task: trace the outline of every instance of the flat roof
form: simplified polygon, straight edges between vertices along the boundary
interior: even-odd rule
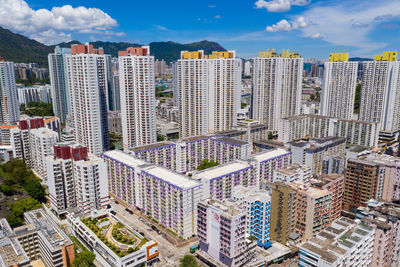
[[[196,173],[195,176],[196,177],[209,180],[223,176],[232,173],[245,169],[251,166],[249,165],[251,164],[240,161],[234,161],[236,162],[229,163],[222,165],[216,166]]]
[[[175,144],[175,143],[168,141],[161,141],[163,142],[159,142],[147,145],[136,147],[129,149],[134,152],[138,152],[143,151],[150,150],[158,148]]]
[[[220,136],[222,137],[217,137],[216,140],[219,141],[232,144],[234,145],[238,145],[240,146],[249,144],[248,142],[237,139],[224,136]]]
[[[68,237],[50,217],[46,213],[42,207],[38,209],[29,211],[24,213],[25,220],[29,223],[34,224],[37,230],[39,235],[41,235],[45,243],[50,247],[54,249],[59,249],[68,245],[72,244],[72,241]]]
[[[116,160],[125,165],[135,168],[141,165],[148,164],[146,161],[139,159],[135,158],[134,156],[119,150],[112,150],[103,153],[104,156],[109,157]]]
[[[197,181],[190,179],[186,176],[172,171],[166,168],[153,165],[153,166],[147,168],[142,171],[154,177],[164,181],[170,184],[180,188],[184,190],[199,186],[201,183]]]
[[[291,152],[288,151],[280,148],[276,148],[278,149],[273,149],[273,150],[261,153],[259,153],[253,156],[254,159],[260,162],[266,161],[277,157],[282,156],[286,154],[290,154]]]

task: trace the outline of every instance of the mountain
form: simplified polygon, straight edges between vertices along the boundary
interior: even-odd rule
[[[29,63],[32,62],[36,62],[42,66],[47,66],[47,54],[51,52],[51,49],[47,46],[36,41],[28,38],[22,35],[13,33],[6,29],[0,27],[0,54],[6,61],[21,62]]]
[[[48,46],[19,34],[15,34],[8,30],[0,27],[0,54],[6,60],[21,63],[37,62],[42,67],[47,67],[47,55],[53,51],[55,46]],[[180,57],[180,51],[186,50],[189,51],[204,50],[207,55],[213,51],[225,51],[227,50],[217,43],[204,40],[203,41],[185,44],[182,44],[170,41],[166,42],[153,42],[149,44],[151,54],[155,56],[155,59],[164,59],[167,63],[176,60]],[[140,46],[142,44],[122,42],[110,42],[96,41],[94,42],[89,42],[96,48],[103,47],[105,53],[117,58],[118,51],[124,50],[128,47]],[[80,42],[76,40],[65,43],[57,44],[61,47],[70,47],[71,44],[79,44]]]

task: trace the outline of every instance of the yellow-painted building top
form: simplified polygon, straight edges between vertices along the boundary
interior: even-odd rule
[[[348,61],[349,57],[349,53],[330,53],[329,61],[333,62],[344,61]]]
[[[285,50],[282,50],[281,54],[280,55],[273,49],[267,49],[267,51],[263,51],[259,52],[259,57],[266,58],[272,58],[276,57],[287,58],[300,58],[300,57],[299,53],[295,52],[290,52],[289,49]]]
[[[398,56],[398,52],[396,51],[385,51],[381,54],[383,55],[375,55],[374,58],[375,61],[397,61]]]
[[[181,58],[184,59],[201,59],[203,57],[203,53],[200,51],[196,51],[190,52],[184,51],[186,52],[182,52]]]
[[[213,59],[220,58],[234,58],[234,53],[229,51],[225,51],[221,52],[213,51],[212,54],[208,55],[205,56],[205,58]]]

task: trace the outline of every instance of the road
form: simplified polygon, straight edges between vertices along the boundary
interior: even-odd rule
[[[196,241],[186,246],[179,248],[176,247],[155,231],[151,229],[151,227],[142,222],[136,214],[131,214],[126,211],[124,206],[117,204],[113,201],[110,201],[111,205],[116,213],[117,213],[117,217],[124,221],[127,225],[133,228],[139,232],[143,232],[148,239],[152,239],[157,241],[160,254],[159,259],[161,261],[152,266],[179,266],[179,261],[184,255],[189,254],[189,247],[194,244],[196,244]]]

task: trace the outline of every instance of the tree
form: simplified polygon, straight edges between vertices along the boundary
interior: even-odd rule
[[[196,261],[194,256],[190,255],[185,255],[180,261],[180,267],[198,267],[198,265]]]
[[[273,139],[273,135],[272,132],[269,132],[268,135],[268,140],[269,140]]]
[[[202,170],[213,167],[219,165],[219,163],[217,162],[206,159],[204,159],[201,164],[197,167],[197,170]]]
[[[241,109],[243,109],[248,105],[246,103],[241,103]]]
[[[31,197],[43,203],[44,202],[46,201],[46,193],[44,188],[39,181],[35,179],[36,180],[29,180],[25,183],[24,188]]]
[[[25,212],[32,210],[37,209],[41,207],[41,203],[37,200],[31,197],[30,197],[19,200],[11,205],[10,205],[12,216],[8,217],[9,223],[12,227],[15,227],[21,225],[23,221],[23,216]]]
[[[157,133],[157,141],[159,142],[160,141],[164,141],[165,139],[163,135]]]
[[[14,191],[12,187],[8,185],[4,184],[3,184],[1,185],[0,186],[0,191],[5,194],[5,195],[10,196],[14,195]]]
[[[93,262],[96,256],[95,255],[95,254],[89,251],[84,251],[82,252],[77,254],[72,264],[75,267],[89,267],[94,266]]]

